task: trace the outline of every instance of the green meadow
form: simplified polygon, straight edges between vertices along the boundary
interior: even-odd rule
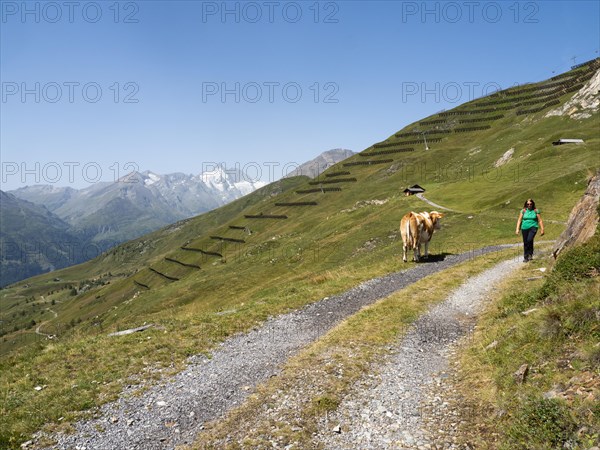
[[[86,263],[25,280],[0,290],[0,448],[15,448],[40,428],[69,430],[69,423],[91,413],[93,407],[116,398],[123,387],[141,378],[154,377],[181,369],[191,354],[208,353],[230,335],[251,329],[267,319],[345,290],[365,280],[414,266],[402,261],[402,242],[398,228],[401,217],[407,212],[435,209],[416,197],[403,195],[404,188],[418,184],[426,189],[425,198],[449,209],[429,249],[437,257],[471,251],[490,245],[521,242],[514,232],[519,209],[528,197],[534,198],[546,225],[546,239],[556,239],[564,229],[569,213],[586,188],[587,179],[600,168],[600,137],[597,112],[589,119],[575,120],[566,116],[545,118],[545,113],[570,99],[576,88],[595,72],[584,66],[557,81],[549,80],[527,86],[527,93],[514,88],[414,123],[322,173],[318,178],[296,177],[277,181],[217,210],[185,220],[112,249]],[[146,332],[116,338],[108,333],[153,323]],[[584,144],[553,146],[551,142],[563,137],[584,139]],[[497,168],[495,163],[512,148],[512,157]],[[429,151],[422,141],[422,133],[427,131]],[[498,110],[490,111],[489,101],[497,101]]]

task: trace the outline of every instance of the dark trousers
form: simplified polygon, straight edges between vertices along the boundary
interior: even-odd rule
[[[521,230],[522,232],[524,248],[524,260],[528,260],[532,259],[534,248],[534,239],[538,229],[535,226],[526,230]]]

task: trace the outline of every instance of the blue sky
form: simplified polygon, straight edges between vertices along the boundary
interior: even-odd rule
[[[26,2],[1,0],[0,73],[2,85],[0,128],[3,191],[38,183],[81,188],[99,180],[110,181],[134,168],[162,173],[199,173],[214,162],[242,168],[261,166],[265,182],[281,176],[282,169],[310,159],[325,150],[340,147],[360,151],[414,121],[501,88],[548,78],[598,55],[600,44],[600,1],[485,2],[302,1],[212,2],[190,1],[142,1]]]

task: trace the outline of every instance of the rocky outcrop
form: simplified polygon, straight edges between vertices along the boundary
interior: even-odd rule
[[[502,157],[501,157],[494,163],[494,167],[497,168],[507,163],[511,160],[514,153],[514,148],[511,148],[505,152]]]
[[[561,251],[576,244],[585,242],[595,233],[599,221],[598,208],[600,196],[600,169],[589,181],[587,189],[582,197],[572,210],[565,230],[558,239],[553,252],[555,259]]]
[[[544,117],[558,116],[562,116],[566,115],[573,119],[580,120],[590,118],[592,114],[598,111],[600,107],[600,70],[598,70],[592,78],[568,101],[562,105],[548,112]]]

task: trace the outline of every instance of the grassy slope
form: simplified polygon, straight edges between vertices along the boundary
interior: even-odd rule
[[[599,137],[596,128],[598,116],[582,121],[559,118],[542,119],[544,111],[519,116],[511,109],[488,130],[450,134],[424,152],[418,144],[415,152],[367,157],[357,155],[323,173],[321,180],[336,179],[325,175],[348,169],[358,182],[327,185],[342,187],[342,192],[299,194],[295,190],[311,188],[306,178],[295,178],[273,184],[218,210],[179,223],[120,246],[88,263],[27,280],[0,292],[0,319],[7,334],[3,337],[0,388],[2,427],[1,444],[13,444],[25,439],[31,431],[62,416],[72,420],[77,412],[114,396],[128,377],[148,366],[180,366],[188,354],[209,350],[216,342],[237,331],[246,330],[268,317],[341,291],[365,279],[399,269],[400,238],[396,227],[405,211],[430,209],[419,200],[402,196],[403,187],[417,183],[427,188],[427,198],[463,213],[449,213],[431,248],[432,253],[455,253],[489,244],[516,241],[513,232],[518,207],[527,196],[533,196],[544,213],[548,238],[557,237],[573,204],[583,191],[587,174],[598,165]],[[137,326],[145,322],[160,324],[164,330],[151,330],[142,337],[106,338],[107,332]],[[41,330],[60,336],[53,341],[44,340],[27,327],[33,317],[45,321]],[[583,137],[587,142],[579,146],[551,147],[550,142],[559,137]],[[498,170],[490,167],[508,148],[516,149],[512,160]],[[287,214],[288,220],[246,219],[244,214]],[[318,201],[318,206],[276,207],[275,202]],[[344,162],[393,159],[387,164],[347,166]],[[223,258],[179,249],[182,245],[222,254]],[[222,242],[209,238],[216,235],[246,240],[244,244]],[[448,129],[459,127],[458,118],[450,117],[443,126]],[[200,270],[167,261],[163,257],[201,266]],[[457,110],[477,110],[477,101],[460,106]],[[181,279],[173,283],[148,268]],[[230,229],[228,225],[248,226],[253,233]],[[373,199],[388,200],[383,206],[364,204]],[[71,286],[80,287],[86,291],[71,297]],[[386,142],[401,142],[409,139],[392,136]],[[49,386],[40,392],[32,390],[35,385]],[[419,127],[415,123],[403,129],[403,133]],[[482,113],[474,117],[492,117],[494,113]],[[47,307],[59,314],[55,320]],[[382,149],[368,148],[365,153]]]
[[[533,287],[520,276],[508,281],[502,290],[506,293],[491,304],[484,315],[471,343],[461,359],[462,374],[459,386],[471,407],[479,413],[475,416],[471,415],[463,429],[465,439],[477,448],[526,449],[574,448],[586,449],[600,443],[600,346],[600,235],[598,231],[589,242],[561,254],[551,273]],[[519,383],[513,375],[522,364],[529,364],[529,373],[524,383]],[[537,266],[553,264],[550,260],[539,260]]]

